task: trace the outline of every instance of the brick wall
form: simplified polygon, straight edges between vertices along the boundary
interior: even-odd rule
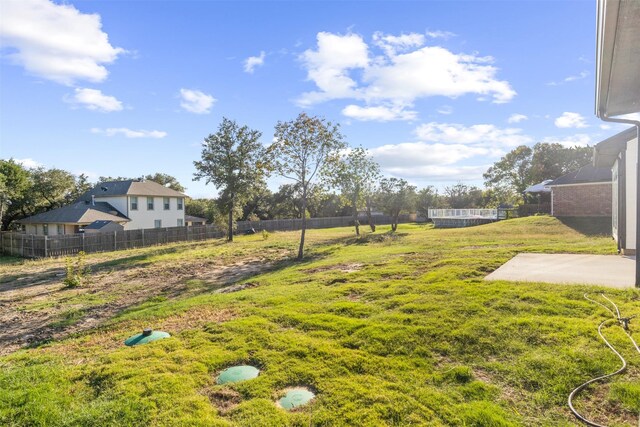
[[[552,187],[553,197],[553,215],[558,217],[567,216],[581,216],[600,217],[611,216],[612,200],[612,186],[610,182],[603,184],[592,184],[572,185]]]

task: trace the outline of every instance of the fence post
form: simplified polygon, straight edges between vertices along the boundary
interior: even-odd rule
[[[48,236],[45,235],[44,238],[44,257],[46,258],[48,255],[48,247],[47,249]]]
[[[145,240],[144,235],[145,237],[144,229],[140,230],[142,231],[142,247],[146,246],[145,245]]]
[[[114,251],[118,250],[117,249],[117,231],[114,231]]]
[[[86,234],[82,233],[82,251],[85,252],[86,252],[85,249],[85,235]]]

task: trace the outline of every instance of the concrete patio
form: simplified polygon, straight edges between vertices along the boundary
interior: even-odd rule
[[[517,255],[492,273],[485,277],[485,280],[498,280],[551,283],[556,284],[581,284],[598,285],[617,288],[633,288],[635,277],[635,257],[615,255],[549,254],[538,254],[529,253]]]

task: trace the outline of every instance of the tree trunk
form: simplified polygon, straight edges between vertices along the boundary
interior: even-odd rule
[[[393,233],[394,231],[395,233],[397,229],[399,212],[398,213],[394,213],[392,216],[392,223],[391,225]]]
[[[356,236],[360,236],[359,228],[360,224],[358,220],[357,197],[356,199],[355,197],[353,201],[352,199],[353,207],[353,217],[355,229]]]
[[[231,202],[229,207],[228,222],[228,234],[227,241],[232,243],[233,239],[233,218],[234,204],[235,203]]]
[[[302,260],[304,255],[304,246],[306,227],[306,219],[307,197],[307,191],[306,186],[303,187],[302,204],[302,218],[301,235],[298,253],[297,260]]]
[[[376,227],[374,223],[373,218],[373,217],[371,213],[371,200],[370,196],[366,196],[366,211],[367,217],[371,231],[375,233]]]

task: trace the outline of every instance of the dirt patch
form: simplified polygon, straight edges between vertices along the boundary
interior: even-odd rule
[[[202,389],[201,393],[206,396],[207,396],[212,405],[218,409],[221,415],[225,415],[236,407],[242,400],[240,395],[237,391],[227,388],[218,389],[213,387]]]
[[[240,291],[257,287],[261,285],[260,283],[256,282],[248,282],[241,284],[237,284],[222,288],[216,291],[218,293],[231,293]]]
[[[330,271],[338,271],[344,273],[348,273],[355,272],[360,270],[365,266],[362,264],[354,263],[352,264],[340,264],[327,266],[323,266],[311,269],[305,270],[305,272],[313,274],[314,273]]]
[[[209,323],[220,323],[228,321],[236,317],[236,313],[229,309],[217,310],[208,306],[200,306],[183,313],[167,318],[159,323],[159,329],[169,332],[173,334],[184,330],[197,328]]]
[[[142,303],[189,297],[201,293],[220,291],[229,292],[253,287],[251,282],[232,288],[235,283],[272,268],[274,255],[269,253],[270,258],[248,257],[232,264],[224,264],[224,259],[204,260],[200,259],[173,261],[169,263],[101,263],[95,261],[89,266],[91,270],[86,285],[72,289],[64,287],[64,271],[58,267],[64,260],[58,260],[58,265],[52,266],[53,262],[24,264],[18,276],[0,278],[0,355],[8,354],[27,346],[36,346],[50,341],[62,339],[72,334],[96,328],[120,313]],[[195,325],[220,321],[234,315],[229,311],[218,312],[201,309],[167,320],[167,329],[182,330]],[[196,280],[199,286],[189,286],[190,280]]]

